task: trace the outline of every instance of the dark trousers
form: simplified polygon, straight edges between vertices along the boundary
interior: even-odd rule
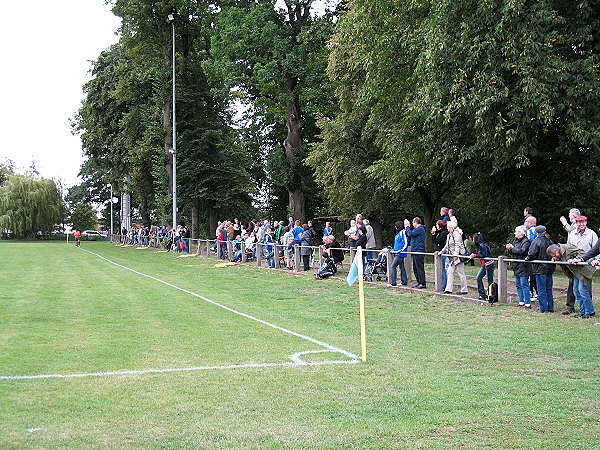
[[[310,256],[312,255],[302,255],[303,266],[303,270],[306,271],[310,270]]]
[[[530,285],[530,291],[532,298],[538,290],[537,291],[537,286],[536,275],[530,275],[529,283]]]
[[[413,271],[418,285],[419,284],[425,286],[426,282],[424,266],[425,255],[412,255],[413,261]]]

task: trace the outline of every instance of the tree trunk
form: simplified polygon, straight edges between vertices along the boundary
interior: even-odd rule
[[[286,105],[287,113],[287,117],[286,124],[288,133],[286,138],[283,143],[285,152],[286,159],[290,165],[298,158],[297,154],[301,151],[302,141],[301,135],[302,131],[302,124],[300,118],[300,109],[298,96],[294,95],[292,100],[288,101]],[[294,219],[299,220],[304,223],[305,219],[305,209],[304,194],[301,188],[301,181],[296,174],[292,174],[292,185],[288,186],[289,198],[289,205],[290,213]],[[290,80],[290,87],[289,92],[292,93],[298,80]]]
[[[291,216],[295,219],[301,221],[301,223],[305,223],[305,207],[304,196],[303,192],[300,188],[296,188],[289,191],[289,208]]]
[[[192,211],[192,215],[191,234],[192,239],[198,239],[199,235],[199,198],[191,198]]]
[[[139,211],[142,221],[143,224],[149,227],[151,225],[150,220],[150,218],[148,210],[148,202],[145,198],[140,201],[139,207]]]
[[[207,206],[208,226],[209,235],[208,239],[215,239],[215,235],[217,226],[217,219],[215,215],[213,205],[209,203]]]
[[[419,189],[418,192],[421,199],[421,203],[423,208],[424,220],[424,224],[426,228],[426,235],[430,234],[429,232],[435,224],[436,220],[435,216],[436,206],[431,194],[431,190],[427,188]],[[426,239],[426,248],[428,252],[433,252],[433,241],[430,239]]]
[[[380,222],[376,219],[369,219],[369,222],[373,230],[376,242],[376,248],[381,249],[383,246],[382,231],[382,227]]]

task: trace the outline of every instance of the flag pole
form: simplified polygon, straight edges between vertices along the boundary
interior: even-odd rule
[[[360,318],[361,338],[362,362],[366,361],[366,322],[364,300],[364,274],[362,253],[362,249],[359,245],[356,250],[356,253],[348,273],[347,282],[349,286],[353,285],[358,279],[359,283],[359,312]]]
[[[362,248],[360,246],[357,248],[356,261],[358,269],[359,301],[360,326],[361,334],[361,347],[362,361],[365,362],[367,354],[366,347],[366,318],[365,313],[364,290],[364,273],[362,252]]]
[[[359,273],[359,299],[360,317],[361,339],[361,345],[362,361],[365,362],[367,354],[366,345],[366,320],[365,313],[364,290],[364,280],[363,273]]]

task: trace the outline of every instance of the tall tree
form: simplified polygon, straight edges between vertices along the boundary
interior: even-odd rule
[[[11,175],[6,183],[0,187],[0,229],[10,231],[14,237],[30,239],[34,237],[37,232],[50,232],[54,230],[55,225],[63,222],[65,217],[65,206],[57,186],[53,180],[45,179],[36,179],[28,175]]]
[[[593,107],[599,95],[598,37],[599,11],[588,1],[579,2],[575,8],[562,0],[526,2],[447,0],[441,2],[385,0],[377,2],[354,0],[348,3],[354,26],[338,29],[341,39],[348,39],[356,47],[357,63],[366,73],[364,85],[356,90],[357,105],[372,104],[367,123],[375,132],[384,154],[369,170],[392,190],[406,190],[422,200],[422,213],[431,220],[443,200],[460,198],[459,192],[470,187],[488,197],[469,196],[469,200],[480,206],[490,202],[488,189],[503,202],[493,202],[495,217],[509,217],[508,209],[522,209],[510,194],[516,189],[539,192],[548,188],[548,179],[541,178],[533,169],[545,165],[552,166],[557,177],[561,167],[596,164],[600,131],[599,111]],[[566,183],[562,196],[574,194],[580,188]]]
[[[314,139],[315,128],[308,125],[314,122],[316,112],[326,98],[316,92],[328,86],[325,77],[326,44],[331,32],[332,18],[329,14],[319,17],[311,14],[312,0],[284,0],[284,8],[278,9],[272,0],[227,0],[220,2],[221,12],[217,15],[212,50],[217,63],[212,66],[213,74],[218,78],[227,79],[226,90],[233,89],[252,105],[250,111],[266,119],[264,133],[274,134],[274,141],[282,144],[270,149],[269,159],[270,182],[287,188],[290,214],[299,219],[305,219],[307,189],[316,192],[314,184],[310,184],[313,178],[312,171],[302,162],[307,154],[306,144]]]
[[[88,159],[82,171],[95,180],[112,183],[117,191],[127,190],[137,202],[142,220],[147,223],[158,219],[170,224],[170,207],[169,192],[172,196],[172,145],[173,137],[171,93],[172,41],[172,27],[166,21],[167,15],[176,10],[176,59],[178,147],[178,202],[181,220],[192,220],[193,235],[197,237],[199,220],[216,221],[216,213],[223,202],[239,208],[249,205],[252,188],[248,182],[245,163],[227,124],[226,102],[214,95],[200,65],[209,55],[209,31],[212,11],[208,6],[194,1],[179,1],[167,2],[148,0],[129,2],[116,0],[112,10],[122,19],[121,38],[118,44],[102,54],[94,66],[94,77],[86,86],[86,98],[79,113],[77,124]],[[128,185],[122,181],[127,177]]]
[[[82,203],[78,203],[72,210],[70,216],[70,222],[73,228],[77,230],[83,230],[90,229],[94,230],[98,224],[98,221],[95,210],[88,204]]]

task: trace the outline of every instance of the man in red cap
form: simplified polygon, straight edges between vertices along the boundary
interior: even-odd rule
[[[574,245],[581,249],[588,253],[598,240],[597,234],[591,229],[587,227],[587,216],[580,215],[575,217],[576,227],[569,233],[567,243]],[[566,310],[562,313],[566,315],[574,313],[575,301],[575,296],[573,292],[573,278],[569,272],[566,273],[569,275],[569,284],[567,292]],[[589,289],[591,296],[591,283]]]

